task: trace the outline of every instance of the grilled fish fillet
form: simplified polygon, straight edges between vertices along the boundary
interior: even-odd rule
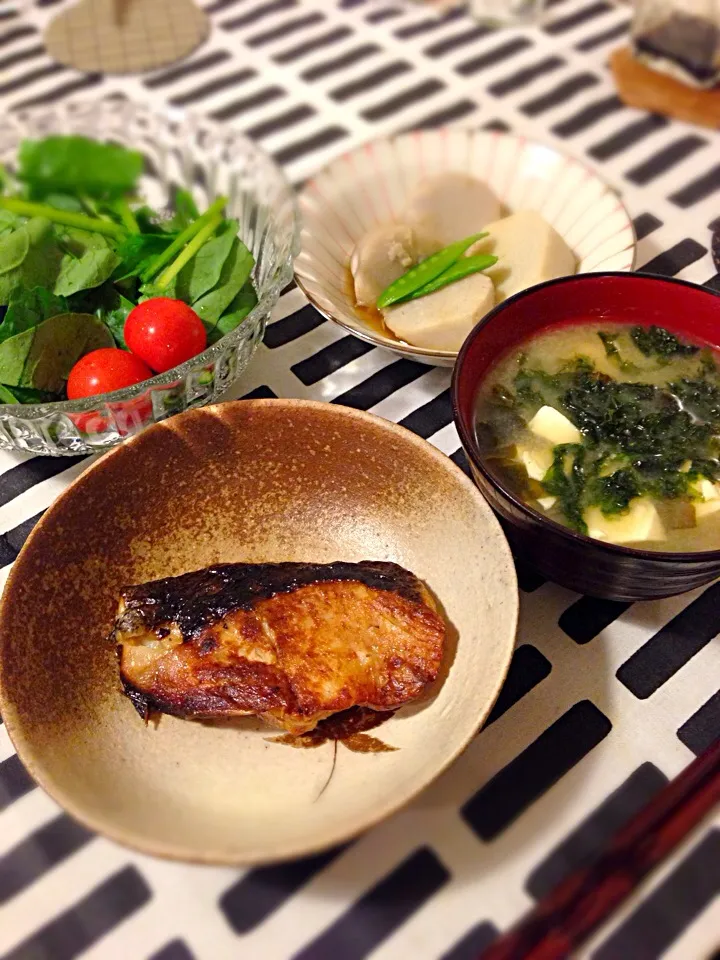
[[[145,719],[152,710],[192,719],[255,715],[296,735],[309,731],[330,714],[357,706],[389,711],[416,699],[438,674],[447,629],[428,591],[414,575],[392,562],[336,563],[326,564],[227,564],[123,589],[112,637],[117,646],[123,690]]]

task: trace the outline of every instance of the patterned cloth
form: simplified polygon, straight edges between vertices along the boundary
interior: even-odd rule
[[[301,960],[469,960],[578,864],[587,862],[615,829],[720,734],[720,584],[665,601],[631,605],[578,597],[521,569],[522,613],[517,648],[506,685],[488,723],[459,761],[406,810],[353,843],[298,863],[246,871],[181,866],[140,856],[93,836],[66,816],[30,781],[0,725],[0,954],[10,960],[189,960]],[[4,109],[80,95],[116,95],[201,109],[257,138],[298,184],[332,156],[369,138],[414,127],[453,122],[510,129],[554,145],[591,165],[621,193],[635,221],[642,268],[720,288],[707,248],[720,190],[719,135],[625,108],[616,97],[605,65],[608,54],[625,36],[629,11],[602,0],[552,0],[544,28],[490,32],[459,10],[435,13],[432,6],[388,0],[215,0],[205,6],[214,21],[210,40],[187,61],[153,75],[120,79],[80,74],[51,62],[37,33],[64,0],[39,0],[20,11],[0,2],[0,104]],[[260,351],[234,395],[307,397],[353,405],[403,423],[463,464],[450,412],[448,370],[426,368],[364,344],[318,316],[294,287],[284,293]],[[720,947],[720,815],[698,830],[582,954],[597,960],[706,960]],[[0,561],[3,577],[39,515],[86,465],[84,460],[30,458],[1,452],[0,457]]]

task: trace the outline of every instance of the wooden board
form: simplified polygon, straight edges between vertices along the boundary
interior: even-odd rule
[[[675,79],[653,70],[637,61],[629,48],[621,48],[612,54],[610,63],[620,97],[627,105],[676,118],[687,122],[714,128],[720,128],[720,88],[703,90],[686,85]]]

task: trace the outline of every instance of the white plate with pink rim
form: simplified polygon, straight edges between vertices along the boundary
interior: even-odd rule
[[[363,234],[373,225],[397,219],[411,190],[425,177],[448,171],[464,172],[488,183],[509,214],[523,208],[535,210],[555,228],[572,250],[578,262],[576,273],[633,270],[636,240],[629,214],[615,191],[584,164],[545,145],[510,134],[457,128],[443,128],[416,132],[370,142],[337,158],[306,183],[298,199],[302,218],[301,251],[294,264],[297,283],[320,313],[365,341],[427,364],[452,367],[458,353],[453,351],[424,349],[405,343],[356,308],[349,266],[353,248]]]

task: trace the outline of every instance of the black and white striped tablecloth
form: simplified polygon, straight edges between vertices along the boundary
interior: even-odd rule
[[[518,645],[507,682],[487,726],[459,761],[412,806],[350,845],[297,863],[247,871],[190,867],[148,859],[91,835],[62,813],[29,779],[0,725],[0,955],[8,960],[231,960],[469,960],[573,868],[591,858],[611,833],[720,734],[720,584],[670,600],[632,605],[582,598],[521,570],[522,611]],[[0,106],[4,109],[83,95],[123,94],[135,99],[198,108],[254,136],[300,182],[334,155],[373,136],[447,122],[514,130],[557,146],[594,166],[624,197],[639,236],[639,266],[720,289],[709,252],[710,224],[720,213],[720,136],[623,107],[613,90],[606,67],[607,55],[625,36],[629,9],[601,0],[552,0],[544,28],[491,32],[458,10],[437,14],[422,5],[392,0],[220,0],[205,4],[214,25],[208,42],[185,62],[151,75],[121,79],[79,73],[51,62],[38,31],[66,0],[0,4]],[[370,347],[323,320],[293,287],[282,296],[266,339],[235,395],[305,397],[353,405],[404,424],[462,463],[448,399],[449,375]],[[720,947],[720,814],[704,825],[582,955],[598,960],[708,960]],[[87,463],[26,457],[3,452],[0,456],[0,577],[4,577],[38,516]]]

